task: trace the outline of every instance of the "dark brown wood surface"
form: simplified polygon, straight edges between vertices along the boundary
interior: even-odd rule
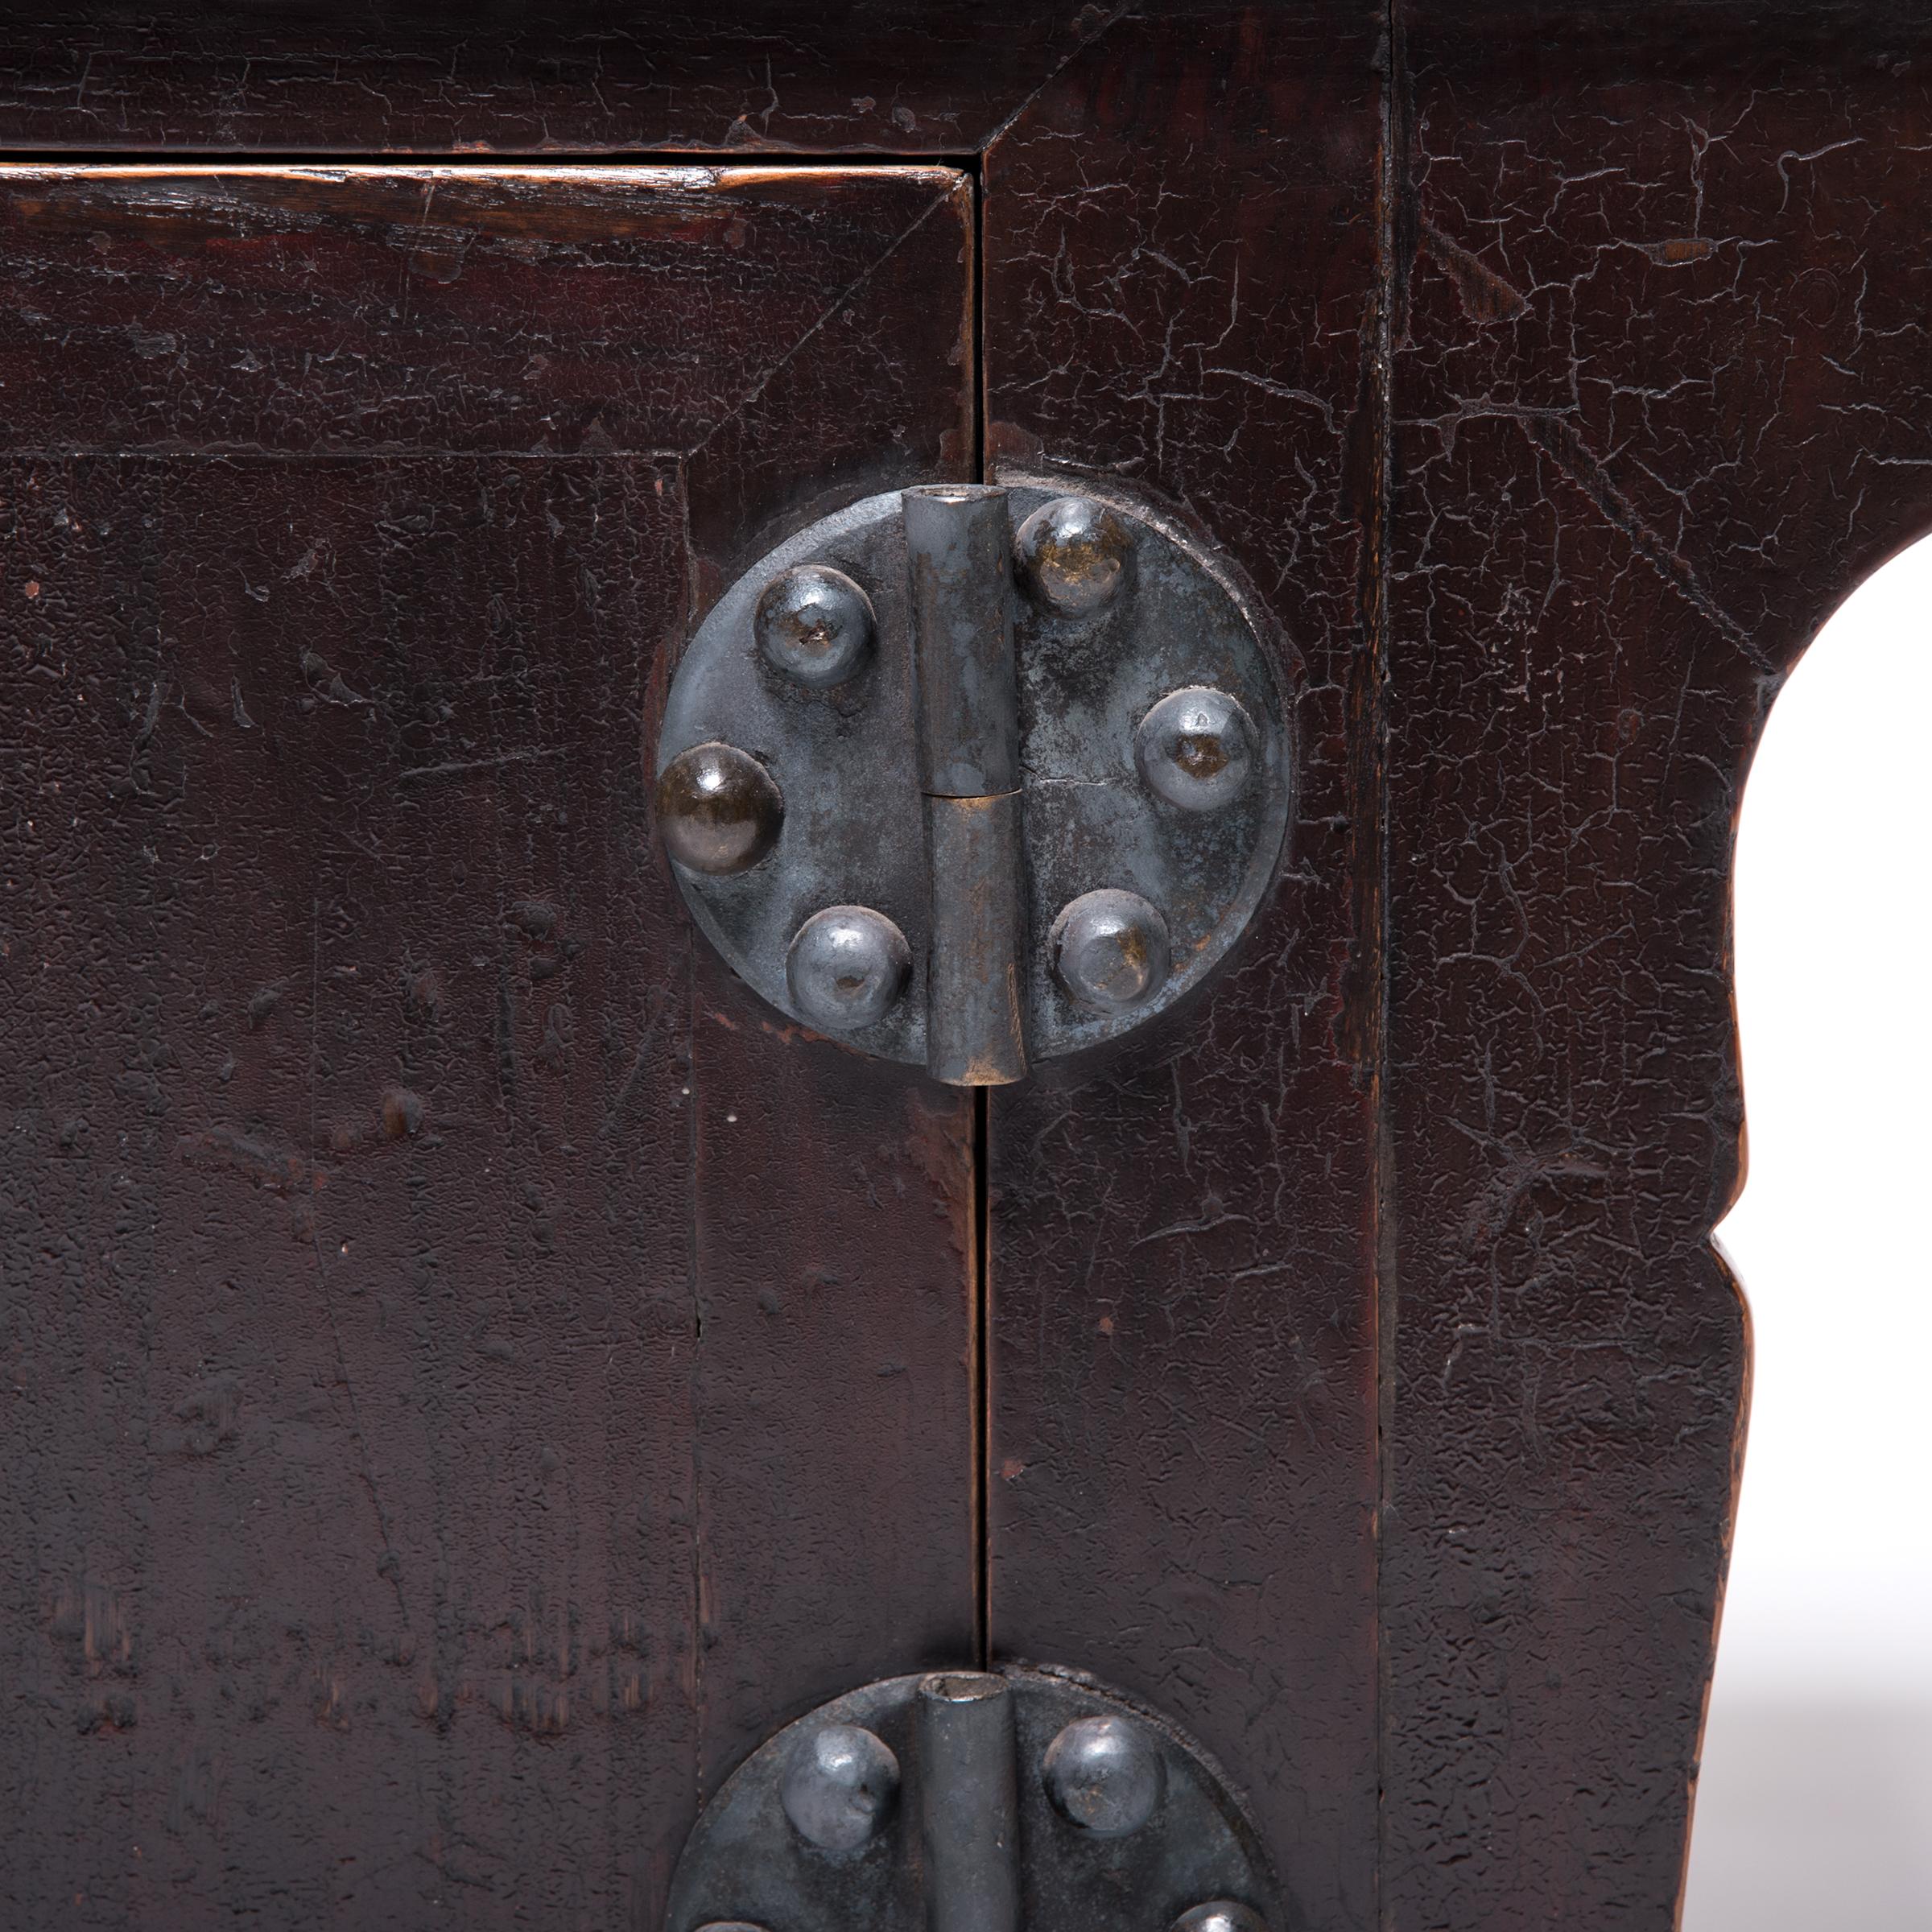
[[[968,1104],[779,1028],[692,943],[645,816],[648,722],[694,603],[748,535],[795,511],[802,473],[833,489],[958,471],[968,430],[968,200],[950,171],[443,175],[17,171],[0,180],[6,783],[0,1213],[8,1480],[0,1486],[1,1915],[10,1926],[650,1925],[701,1792],[775,1725],[859,1679],[969,1655],[974,1633]]]
[[[771,535],[862,489],[975,466],[1104,473],[1223,545],[1282,626],[1303,786],[1288,865],[1250,947],[1200,1002],[1110,1059],[993,1101],[987,1580],[995,1653],[1095,1670],[1195,1730],[1251,1800],[1307,1932],[1673,1923],[1748,1380],[1744,1318],[1709,1236],[1742,1172],[1727,883],[1744,772],[1782,673],[1857,577],[1932,522],[1925,384],[1932,45],[1903,4],[1159,5],[1138,10],[757,4],[715,17],[568,1],[551,10],[80,5],[39,9],[0,51],[0,143],[22,149],[983,155],[976,184],[937,171],[279,173],[8,184],[0,308],[6,791],[0,1218],[10,1415],[0,1779],[35,1830],[0,1858],[0,1902],[67,1923],[649,1923],[696,1795],[773,1724],[863,1679],[972,1649],[971,1109],[775,1025],[690,938],[644,824],[637,746],[687,619]],[[965,252],[976,191],[986,258],[976,449]]]
[[[1748,1385],[1748,1320],[1710,1232],[1742,1183],[1744,1121],[1730,986],[1729,880],[1734,830],[1749,757],[1781,678],[1824,617],[1867,569],[1932,523],[1932,434],[1926,405],[1932,83],[1925,27],[1881,8],[1578,10],[1565,31],[1409,8],[1401,88],[1389,724],[1389,1039],[1394,1331],[1385,1338],[1392,1420],[1382,1568],[1389,1686],[1385,1922],[1419,1932],[1501,1932],[1552,1922],[1667,1928],[1675,1914]],[[1856,800],[1819,800],[1853,827]]]
[[[206,0],[68,0],[65,5],[18,6],[0,44],[0,148],[265,150],[270,152],[588,154],[671,149],[964,156],[977,153],[1034,89],[1122,10],[1117,1],[1046,8],[993,0],[934,6],[890,0],[734,0],[728,10],[667,0],[556,0],[535,9],[518,0],[275,0],[270,6]]]
[[[1104,1064],[1054,1071],[992,1101],[990,1629],[1000,1653],[1081,1666],[1156,1703],[1196,1733],[1254,1806],[1301,1926],[1367,1926],[1374,1921],[1377,1761],[1373,1534],[1377,1487],[1373,1163],[1375,1040],[1368,1009],[1376,855],[1357,747],[1371,662],[1361,649],[1377,320],[1375,38],[1285,13],[1121,23],[1014,121],[989,152],[985,175],[987,414],[994,464],[1108,474],[1195,522],[1245,571],[1286,632],[1279,671],[1293,703],[1300,786],[1286,874],[1235,968],[1191,1008]]]

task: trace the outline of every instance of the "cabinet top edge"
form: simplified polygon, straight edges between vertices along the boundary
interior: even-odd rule
[[[611,163],[586,164],[402,157],[354,162],[265,160],[240,154],[233,158],[156,155],[136,160],[99,159],[78,155],[64,158],[56,151],[43,156],[0,160],[0,183],[34,180],[171,181],[214,178],[342,183],[389,180],[526,182],[554,188],[561,180],[589,187],[634,188],[652,185],[734,192],[763,186],[890,178],[902,183],[929,182],[936,188],[955,185],[968,177],[959,166],[928,160],[848,160],[774,166],[769,160]]]

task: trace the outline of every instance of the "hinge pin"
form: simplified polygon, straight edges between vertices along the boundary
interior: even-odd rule
[[[918,1687],[918,1733],[923,1794],[922,1827],[927,1882],[929,1932],[1018,1932],[1019,1913],[1018,1869],[1018,1776],[1013,1699],[1005,1679],[993,1674],[963,1673],[928,1675]]]
[[[1026,944],[1016,667],[1010,565],[1012,537],[1003,489],[942,485],[902,493],[930,889],[931,946],[927,980],[927,1068],[935,1079],[960,1086],[999,1085],[1018,1080],[1026,1074],[1022,962]]]

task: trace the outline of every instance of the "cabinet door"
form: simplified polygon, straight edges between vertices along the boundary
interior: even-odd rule
[[[6,1918],[14,1925],[651,1925],[700,1795],[774,1727],[857,1681],[972,1656],[976,1600],[971,1100],[875,1061],[788,1035],[696,940],[648,827],[643,759],[683,638],[737,564],[834,498],[971,472],[970,184],[948,168],[42,167],[0,174],[0,690],[6,750],[0,1014],[0,1311],[10,1479],[0,1489]]]

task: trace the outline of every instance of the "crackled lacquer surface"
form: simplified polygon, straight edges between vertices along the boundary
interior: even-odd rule
[[[1373,1533],[1376,1487],[1372,1195],[1373,826],[1360,758],[1369,663],[1359,647],[1372,506],[1377,114],[1373,37],[1315,23],[1211,14],[1171,23],[1121,23],[1000,137],[986,162],[987,407],[993,460],[1110,473],[1210,532],[1282,625],[1281,677],[1294,698],[1298,791],[1288,870],[1232,970],[1175,1026],[1154,1029],[1109,1062],[995,1096],[992,1114],[990,1596],[994,1644],[1014,1655],[1076,1661],[1190,1725],[1251,1798],[1304,1922],[1326,1927],[1373,1922],[1377,1773]]]
[[[736,0],[728,10],[656,0],[479,0],[456,7],[434,0],[349,0],[242,8],[213,0],[59,0],[14,10],[20,18],[0,47],[0,144],[10,148],[175,147],[220,151],[602,154],[660,149],[967,155],[977,152],[1036,90],[1124,10],[1117,2],[1043,8],[996,0],[988,4],[906,6],[902,0],[846,0],[832,7],[794,0]]]
[[[646,818],[645,729],[714,557],[784,514],[800,466],[864,489],[957,468],[965,431],[966,206],[955,175],[415,175],[22,171],[0,177],[5,927],[0,936],[0,1323],[8,1478],[0,1488],[0,1780],[9,1816],[0,1914],[11,1926],[649,1926],[700,1796],[770,1728],[860,1678],[956,1658],[972,1641],[968,1113],[962,1102],[817,1043],[802,1048],[693,946]]]
[[[987,157],[988,409],[994,456],[1109,468],[1203,518],[1282,617],[1301,700],[1304,786],[1293,861],[1267,938],[1176,1034],[1071,1087],[1001,1097],[994,1109],[993,1629],[1026,1652],[1101,1629],[1105,1670],[1170,1695],[1242,1772],[1313,1924],[1486,1929],[1567,1922],[1667,1927],[1676,1912],[1740,1445],[1749,1352],[1743,1306],[1710,1238],[1740,1178],[1742,1113],[1728,985],[1731,842],[1750,751],[1785,670],[1857,576],[1932,522],[1932,448],[1922,426],[1928,79],[1924,31],[1900,9],[1406,9],[1380,33],[1247,14],[1118,22],[1001,134]],[[1370,1516],[1377,1633],[1355,1625],[1352,1526]],[[1362,1406],[1372,1348],[1380,1422]]]
[[[1389,706],[1389,1072],[1394,1327],[1384,1342],[1393,1399],[1382,1567],[1389,1678],[1385,1913],[1393,1926],[1491,1931],[1550,1922],[1666,1928],[1675,1913],[1748,1374],[1745,1311],[1709,1235],[1741,1181],[1743,1116],[1729,985],[1728,868],[1746,764],[1779,681],[1823,617],[1865,570],[1932,522],[1932,434],[1925,404],[1932,76],[1922,28],[1881,10],[1583,10],[1565,33],[1412,9],[1400,57]],[[1856,832],[1856,799],[1820,799]]]
[[[1037,7],[746,5],[721,23],[670,6],[235,7],[103,3],[40,8],[0,49],[0,136],[11,149],[601,155],[621,148],[953,156],[966,170],[366,174],[14,176],[0,204],[6,712],[3,1216],[5,1794],[34,1827],[0,1878],[22,1922],[649,1926],[696,1798],[774,1724],[862,1680],[973,1649],[1090,1669],[1187,1724],[1247,1795],[1302,1932],[1670,1926],[1679,1888],[1748,1377],[1744,1313],[1709,1239],[1742,1171],[1727,904],[1731,840],[1751,749],[1784,671],[1859,575],[1932,522],[1926,384],[1932,51],[1914,10],[1889,0]],[[1288,865],[1245,953],[1196,1003],[1114,1055],[991,1103],[985,1575],[975,1573],[971,1108],[774,1023],[691,940],[650,844],[636,758],[678,639],[742,561],[822,507],[908,478],[999,469],[1100,471],[1218,544],[1276,627],[1301,776]]]

